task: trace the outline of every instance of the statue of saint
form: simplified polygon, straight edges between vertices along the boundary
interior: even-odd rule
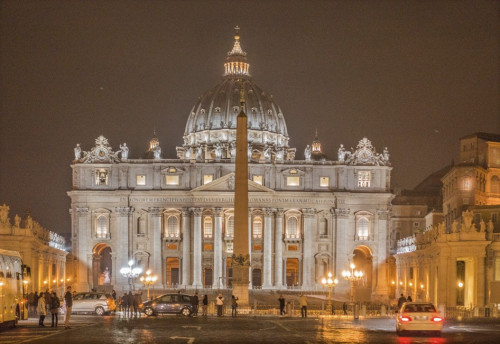
[[[127,160],[128,158],[129,148],[128,148],[126,143],[122,144],[124,145],[120,145],[121,153],[121,159],[123,160]]]
[[[481,220],[480,223],[480,232],[485,232],[486,226],[485,222],[483,221],[485,220]]]
[[[265,160],[270,160],[271,158],[271,148],[270,146],[266,146],[263,152],[263,153]]]
[[[248,160],[251,160],[253,152],[252,151],[252,147],[251,143],[248,143]]]
[[[222,146],[218,143],[217,142],[214,146],[215,154],[216,159],[218,160],[222,158]]]
[[[104,284],[109,284],[111,283],[110,276],[110,272],[107,266],[104,271]]]
[[[196,160],[202,160],[203,158],[203,149],[201,145],[199,146],[198,146],[196,150],[197,152],[196,156]]]
[[[382,157],[385,162],[388,162],[389,161],[389,157],[390,155],[387,147],[385,147],[382,154]]]
[[[338,161],[340,162],[344,162],[345,160],[345,149],[343,145],[344,144],[341,144],[339,149],[338,150]]]
[[[308,145],[307,145],[304,152],[305,159],[306,161],[310,161],[311,159],[311,147]]]
[[[20,228],[20,224],[21,220],[20,216],[16,214],[14,219],[14,223],[15,227]]]
[[[29,215],[28,215],[25,222],[26,222],[26,228],[31,229],[33,229],[33,220],[31,216]]]
[[[77,144],[75,148],[74,149],[75,160],[77,160],[81,159],[81,149],[80,144]]]
[[[236,156],[236,145],[235,141],[232,141],[230,144],[230,153],[232,159],[233,157],[233,160]]]
[[[154,159],[156,160],[160,160],[161,158],[161,147],[158,145],[153,148]]]

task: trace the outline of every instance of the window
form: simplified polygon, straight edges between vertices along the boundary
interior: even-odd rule
[[[263,179],[262,175],[255,175],[253,176],[253,180],[256,184],[257,183],[261,185],[263,184]]]
[[[288,176],[287,179],[287,186],[300,186],[300,177],[296,176]]]
[[[320,237],[326,237],[328,235],[327,220],[328,219],[323,218],[320,220],[319,227],[319,231]]]
[[[212,218],[208,216],[204,218],[204,237],[207,238],[212,238],[213,236],[213,227]]]
[[[288,218],[287,223],[286,233],[286,237],[290,239],[297,239],[299,238],[299,234],[298,221],[297,217],[293,216],[292,216]]]
[[[358,187],[370,187],[371,177],[371,171],[359,171],[358,174]]]
[[[490,187],[491,193],[500,194],[500,179],[498,176],[494,176],[491,178]]]
[[[108,234],[108,219],[106,215],[99,215],[96,220],[96,237],[99,238],[106,238]]]
[[[471,186],[470,180],[469,178],[465,178],[463,181],[463,189],[466,190],[470,190]]]
[[[207,184],[213,181],[213,175],[204,175],[203,178],[203,184]]]
[[[413,226],[414,228],[418,228],[419,226],[419,222],[413,222]]]
[[[179,222],[177,216],[172,215],[167,217],[167,224],[166,237],[168,238],[172,238],[179,237]]]
[[[366,240],[368,239],[369,231],[369,221],[366,217],[362,217],[358,220],[357,225],[357,232],[358,240]]]
[[[104,169],[97,169],[95,173],[95,184],[98,185],[108,185],[108,170]]]
[[[320,177],[320,187],[328,187],[329,185],[329,177]]]
[[[234,216],[230,216],[227,218],[226,225],[226,237],[232,238],[233,236],[234,238]]]
[[[177,175],[167,175],[166,178],[166,185],[179,185],[179,176]]]
[[[142,216],[137,219],[137,234],[140,236],[145,236],[146,232],[146,230],[145,217]]]
[[[142,186],[146,185],[146,176],[144,175],[137,175],[136,178],[137,185]]]
[[[253,221],[253,237],[256,238],[262,238],[262,220],[260,217],[256,217]]]

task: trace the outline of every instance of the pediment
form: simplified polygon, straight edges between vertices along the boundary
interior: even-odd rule
[[[207,191],[230,192],[234,192],[235,177],[235,173],[233,172],[229,174],[215,180],[207,184],[198,187],[192,190],[192,192]],[[274,190],[270,189],[255,182],[251,180],[248,180],[248,192],[269,192],[274,193]]]

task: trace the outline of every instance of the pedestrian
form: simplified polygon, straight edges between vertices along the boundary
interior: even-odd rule
[[[408,301],[407,300],[401,292],[400,297],[398,300],[398,311],[404,303]]]
[[[237,305],[238,298],[233,295],[232,296],[231,304],[232,308],[232,317],[236,317],[237,315],[237,311],[238,303]]]
[[[35,313],[33,312],[34,298],[34,293],[32,292],[31,291],[28,295],[27,299],[28,307],[28,315]]]
[[[67,286],[67,291],[64,296],[66,306],[65,321],[65,329],[70,329],[69,322],[71,316],[72,310],[73,299],[73,295],[71,292],[71,286]]]
[[[348,303],[344,302],[342,307],[344,315],[345,315],[349,314],[347,312],[347,304]]]
[[[51,292],[50,294],[49,289],[46,289],[46,292],[44,294],[47,311],[48,310],[50,309],[51,301]]]
[[[208,300],[208,296],[209,295],[205,294],[202,301],[202,315],[206,317],[207,316]]]
[[[331,315],[335,315],[335,307],[333,303],[332,302],[331,309]]]
[[[137,317],[138,313],[138,309],[140,304],[142,304],[142,297],[140,293],[141,292],[137,292],[134,296],[134,300],[133,304],[134,310],[134,316]]]
[[[134,297],[131,291],[130,290],[127,296],[127,301],[129,312],[129,316],[132,316],[132,312],[134,305]]]
[[[199,300],[198,294],[196,291],[195,294],[191,297],[192,313],[195,318],[198,314],[198,310]]]
[[[301,294],[298,301],[301,307],[301,314],[302,318],[307,318],[307,308],[308,304],[307,303],[307,299],[305,295],[303,294]]]
[[[280,313],[280,315],[282,315],[286,314],[285,309],[285,300],[282,294],[280,294],[278,301],[279,301]]]
[[[128,310],[129,309],[128,300],[127,294],[126,293],[122,296],[121,301],[121,306],[124,316],[127,316]]]
[[[411,295],[410,294],[407,298],[407,302],[413,302],[412,299]]]
[[[217,316],[220,317],[223,315],[223,312],[224,298],[222,294],[223,293],[219,293],[219,294],[216,299],[217,312]]]
[[[45,297],[41,297],[38,302],[38,306],[39,322],[39,327],[45,327],[44,322],[43,324],[46,315],[47,313],[46,306]]]
[[[116,297],[117,295],[115,290],[113,289],[111,294],[113,299],[116,301]]]
[[[60,301],[58,297],[57,296],[56,292],[52,292],[51,299],[50,311],[52,315],[52,318],[51,327],[57,327],[58,325],[58,317],[60,305]]]
[[[34,296],[33,307],[34,305],[34,314],[37,315],[37,311],[38,305],[39,296],[37,292],[38,291],[35,291]]]

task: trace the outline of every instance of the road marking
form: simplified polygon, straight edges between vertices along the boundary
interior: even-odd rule
[[[41,338],[45,338],[57,335],[63,332],[69,332],[76,329],[81,329],[87,327],[93,326],[97,324],[98,323],[91,323],[81,326],[72,326],[72,328],[68,330],[56,330],[53,332],[51,332],[46,335],[40,335],[38,332],[38,335],[36,337],[21,341],[18,343],[26,343],[41,339]]]
[[[279,322],[277,321],[270,321],[273,323],[279,326],[288,332],[292,331],[291,330]]]
[[[201,326],[195,326],[185,325],[187,326],[182,326],[182,328],[194,328],[198,330],[201,330]]]
[[[190,344],[194,343],[195,339],[194,337],[184,337],[174,336],[169,338],[174,339],[186,339],[188,344]]]

